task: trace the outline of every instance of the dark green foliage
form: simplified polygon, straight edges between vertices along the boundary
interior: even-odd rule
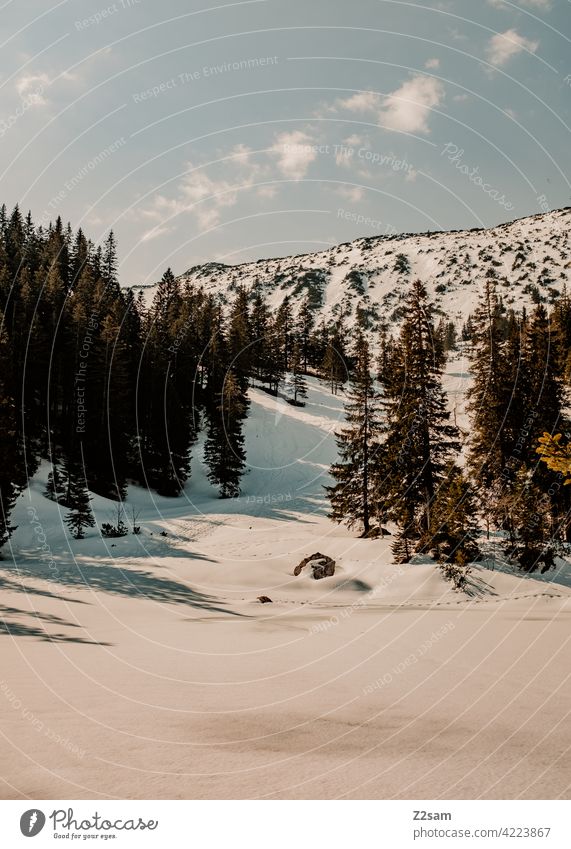
[[[247,412],[248,404],[247,398],[238,377],[230,370],[225,377],[219,396],[219,403],[208,412],[208,429],[204,452],[204,458],[209,470],[208,475],[210,481],[219,487],[220,498],[238,497],[240,491],[240,482],[245,466],[245,458],[243,424]]]
[[[79,540],[85,537],[85,529],[96,525],[90,506],[90,497],[86,486],[85,475],[82,465],[79,461],[68,461],[66,469],[68,484],[66,498],[66,503],[70,511],[65,520],[73,537]]]
[[[512,357],[515,352],[515,361],[506,359],[499,304],[493,282],[488,280],[482,297],[472,320],[472,346],[471,359],[473,382],[468,394],[468,409],[472,416],[469,467],[480,491],[488,488],[504,474],[509,475],[508,461],[514,445],[514,433],[521,421],[521,410],[516,409],[513,380],[517,377],[520,358],[518,349],[521,339],[519,328],[514,326],[511,336]]]
[[[451,460],[459,448],[457,428],[450,424],[445,395],[441,384],[444,362],[443,353],[432,322],[432,309],[423,284],[416,280],[407,299],[405,319],[391,355],[390,366],[383,369],[382,380],[386,413],[386,438],[383,445],[382,460],[379,466],[376,487],[379,511],[388,513],[401,529],[407,529],[408,538],[425,539],[432,534],[432,506]]]
[[[57,503],[63,504],[65,500],[65,491],[64,482],[61,473],[56,464],[54,464],[51,471],[48,475],[46,487],[44,493],[45,497]]]
[[[452,465],[440,484],[432,504],[431,513],[430,532],[424,534],[420,542],[425,551],[432,553],[437,560],[464,566],[478,555],[476,515],[476,506],[470,485],[458,467]]]
[[[404,275],[410,275],[410,259],[404,254],[400,253],[395,257],[394,271]]]
[[[168,268],[159,284],[151,307],[144,320],[143,331],[145,338],[142,361],[145,383],[141,385],[139,400],[139,416],[142,423],[140,444],[141,468],[146,484],[164,496],[179,496],[190,475],[190,449],[196,438],[193,411],[193,380],[196,370],[189,347],[189,339],[184,326],[179,326],[180,316],[184,305],[179,282]],[[216,343],[216,334],[211,327],[211,344]],[[208,374],[212,373],[212,364],[207,362]]]
[[[293,402],[298,405],[303,406],[304,401],[307,397],[307,387],[303,372],[301,347],[300,343],[296,341],[293,347],[291,366],[291,390],[293,393]]]
[[[129,479],[154,488],[163,495],[178,495],[189,478],[191,451],[206,411],[219,407],[222,382],[231,365],[244,398],[250,375],[265,377],[274,392],[283,378],[284,362],[291,357],[294,332],[288,305],[277,312],[275,328],[263,300],[251,305],[248,293],[239,288],[227,317],[213,298],[176,279],[169,269],[163,276],[151,305],[119,286],[116,238],[111,231],[101,246],[95,246],[80,229],[75,233],[59,219],[45,228],[35,228],[30,213],[24,220],[18,208],[9,215],[4,207],[0,212],[0,299],[2,340],[0,386],[0,426],[5,454],[0,472],[4,520],[0,543],[9,535],[9,513],[20,490],[43,456],[55,462],[46,487],[46,496],[67,506],[75,489],[78,500],[84,498],[69,468],[81,457],[83,488],[123,503]],[[225,338],[220,345],[220,328]]]
[[[304,372],[307,372],[308,364],[314,364],[315,356],[314,347],[312,343],[312,339],[315,322],[312,305],[308,295],[303,301],[300,307],[297,324],[297,335],[301,349],[301,365]]]
[[[349,370],[347,357],[345,349],[344,331],[342,325],[338,324],[334,329],[328,340],[322,362],[321,367],[321,377],[328,382],[332,393],[336,395],[346,381],[348,377]]]
[[[0,548],[8,540],[15,528],[10,521],[10,516],[17,497],[26,480],[24,460],[18,435],[17,418],[14,402],[8,333],[3,326],[4,318],[0,311]]]
[[[355,364],[345,406],[346,423],[337,434],[339,461],[332,466],[330,472],[335,481],[334,485],[326,488],[331,505],[330,519],[346,523],[350,528],[358,524],[364,536],[371,530],[371,520],[374,513],[373,504],[373,470],[381,432],[378,397],[373,381],[371,356],[368,343],[362,332],[357,332],[354,354]]]
[[[542,304],[538,304],[530,317],[510,315],[504,317],[499,310],[493,284],[489,283],[474,318],[472,365],[473,384],[469,394],[469,406],[473,419],[469,464],[487,521],[507,534],[512,546],[525,552],[524,561],[533,547],[532,538],[540,543],[546,539],[546,524],[537,505],[541,502],[547,505],[549,537],[569,536],[569,496],[555,473],[539,462],[536,450],[539,436],[567,427],[563,414],[565,402],[561,372],[563,360],[560,338],[564,338],[564,303],[553,324]]]

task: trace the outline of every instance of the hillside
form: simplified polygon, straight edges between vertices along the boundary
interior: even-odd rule
[[[342,314],[350,318],[362,309],[368,316],[372,327],[380,321],[391,323],[399,321],[408,281],[419,277],[426,285],[439,311],[460,323],[472,310],[483,282],[490,275],[496,278],[504,303],[517,309],[540,299],[550,304],[558,297],[571,276],[571,254],[569,242],[571,207],[486,229],[361,238],[316,253],[231,265],[213,262],[191,268],[179,277],[218,293],[225,302],[240,285],[257,289],[275,306],[288,294],[295,302],[309,294],[316,310],[326,317]]]

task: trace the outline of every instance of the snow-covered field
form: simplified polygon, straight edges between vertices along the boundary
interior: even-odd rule
[[[132,489],[129,500],[140,512],[141,535],[103,541],[94,528],[83,542],[70,541],[63,522],[65,512],[41,495],[48,470],[45,466],[17,504],[12,550],[0,564],[0,770],[3,798],[549,798],[568,797],[571,780],[568,751],[571,744],[569,665],[571,591],[566,568],[538,579],[476,566],[468,595],[454,591],[431,562],[392,566],[389,540],[363,541],[329,522],[322,487],[336,452],[333,431],[342,418],[342,400],[312,379],[308,406],[299,410],[254,388],[247,432],[249,470],[240,499],[220,502],[207,481],[197,452],[192,477],[183,498],[170,500]],[[319,581],[292,572],[300,559],[318,550],[337,560],[336,576]],[[461,400],[467,379],[459,362],[451,365],[446,383],[452,402]],[[95,496],[93,504],[99,523],[111,520],[112,504]],[[259,604],[259,595],[269,595],[274,604]]]

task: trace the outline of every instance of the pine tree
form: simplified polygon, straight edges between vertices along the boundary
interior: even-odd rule
[[[252,331],[250,317],[248,292],[244,287],[240,287],[231,309],[228,324],[228,342],[230,365],[244,392],[246,390],[252,369]]]
[[[432,506],[430,533],[421,538],[421,544],[427,551],[431,551],[437,559],[463,566],[478,555],[477,539],[476,508],[474,497],[470,485],[459,468],[453,464],[447,471],[446,475],[440,484]]]
[[[553,433],[563,424],[563,408],[566,401],[561,371],[560,340],[556,325],[551,321],[544,306],[540,304],[535,309],[528,323],[524,346],[523,355],[528,375],[530,405],[535,414],[532,438],[534,442],[539,435],[546,431]]]
[[[506,375],[506,367],[513,369],[519,363],[508,362],[504,355],[504,345],[499,317],[499,304],[493,281],[488,278],[484,291],[472,320],[472,340],[471,367],[473,382],[467,394],[468,402],[467,408],[471,416],[470,450],[468,460],[470,470],[479,490],[484,492],[505,473],[513,445],[506,419],[510,403],[513,399],[513,383],[510,379],[513,375]]]
[[[193,380],[185,371],[186,349],[183,344],[184,336],[178,322],[184,306],[180,283],[168,268],[157,288],[152,305],[145,317],[143,332],[145,339],[141,368],[140,390],[138,404],[140,427],[140,459],[145,483],[164,496],[179,496],[190,475],[191,447],[196,438],[195,419],[189,404]]]
[[[221,498],[237,497],[240,492],[240,481],[244,471],[246,456],[244,448],[243,421],[247,413],[248,401],[239,380],[233,372],[229,371],[225,378],[218,406],[208,413],[208,435],[205,443],[204,458],[209,471],[207,476],[211,482],[218,486]]]
[[[414,555],[418,542],[412,522],[399,527],[391,545],[391,549],[394,560],[397,564],[408,564]]]
[[[387,386],[391,378],[391,364],[394,352],[395,343],[393,338],[389,336],[388,332],[386,327],[382,327],[380,332],[379,343],[379,351],[377,361],[377,377],[383,386]]]
[[[11,368],[9,338],[4,325],[4,316],[0,310],[0,550],[16,528],[10,524],[10,516],[16,500],[22,488],[25,484],[25,468],[21,454],[17,431],[16,412],[11,385]]]
[[[96,525],[90,506],[91,499],[87,490],[85,482],[85,477],[80,464],[69,460],[66,466],[69,484],[66,502],[70,512],[68,514],[65,521],[69,528],[72,535],[75,539],[81,539],[85,537],[84,529]]]
[[[312,359],[312,338],[315,322],[310,296],[308,294],[302,302],[299,310],[297,322],[297,331],[301,349],[301,365],[304,373],[307,373],[308,365]]]
[[[436,338],[432,319],[433,311],[423,284],[418,280],[413,283],[406,302],[405,317],[398,341],[391,356],[390,368],[384,372],[383,383],[386,418],[386,437],[377,470],[375,490],[378,503],[398,525],[408,540],[415,539],[420,549],[433,532],[432,515],[433,503],[454,453],[459,450],[458,433],[456,427],[450,424],[445,394],[442,388],[442,376],[444,361],[441,346]]]
[[[116,291],[119,285],[117,275],[117,245],[113,230],[111,230],[105,242],[101,262],[101,272],[107,286]]]
[[[290,367],[290,361],[293,339],[294,324],[290,297],[286,296],[283,300],[276,313],[272,331],[275,336],[280,358],[279,368],[283,372],[288,371]]]
[[[340,458],[331,468],[330,473],[335,481],[334,485],[325,488],[331,504],[330,518],[339,523],[345,523],[350,528],[358,524],[362,529],[362,535],[366,536],[371,529],[371,520],[374,514],[372,470],[381,432],[379,418],[378,397],[371,373],[371,356],[368,342],[361,330],[357,332],[355,347],[355,364],[345,406],[346,424],[337,434],[337,442]]]
[[[271,322],[271,315],[268,307],[259,292],[254,295],[250,318],[250,328],[252,345],[251,356],[251,365],[253,376],[261,381],[266,370],[266,363],[268,358],[269,340],[269,334]]]
[[[262,382],[268,385],[268,391],[277,397],[280,385],[283,382],[285,375],[283,339],[279,333],[276,324],[276,318],[269,321],[268,327],[263,361],[262,364]]]
[[[549,496],[534,480],[533,470],[522,464],[508,486],[504,487],[500,505],[503,510],[503,529],[508,532],[506,547],[507,554],[511,559],[516,560],[522,569],[531,572],[536,570],[542,561],[547,569],[554,565],[554,558],[558,544],[555,537]]]
[[[44,493],[45,497],[52,501],[59,503],[63,503],[64,493],[64,485],[58,466],[54,463],[52,467],[52,470],[48,475],[46,487]]]
[[[295,405],[304,406],[304,402],[307,397],[307,384],[303,372],[301,348],[300,343],[296,341],[293,347],[291,366],[291,373],[292,377],[291,388],[293,392],[293,401]]]
[[[347,379],[348,373],[348,368],[347,357],[345,352],[344,333],[341,325],[337,325],[327,343],[321,369],[323,379],[328,381],[330,385],[332,394],[336,395]]]

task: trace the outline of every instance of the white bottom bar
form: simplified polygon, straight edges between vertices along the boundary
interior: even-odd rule
[[[20,801],[0,801],[0,840],[3,847],[34,845],[104,845],[120,846],[224,848],[238,844],[253,849],[308,849],[319,846],[328,849],[346,849],[359,846],[398,849],[412,847],[436,847],[440,849],[483,846],[542,847],[549,849],[567,849],[571,848],[570,801],[212,801],[60,801],[40,801],[36,807],[32,800]]]

